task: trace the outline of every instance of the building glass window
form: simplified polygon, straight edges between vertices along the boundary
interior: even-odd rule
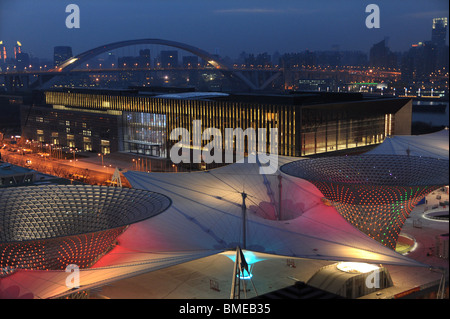
[[[84,151],[92,151],[92,145],[91,138],[87,137],[83,137],[83,147]]]
[[[302,156],[347,149],[366,146],[381,143],[389,132],[392,121],[392,116],[363,114],[358,117],[352,116],[352,118],[348,118],[346,112],[335,112],[327,110],[327,112],[322,112],[315,110],[305,110],[302,115],[302,130],[301,134],[302,148]]]
[[[106,140],[101,140],[101,153],[104,154],[109,154],[110,152],[110,141]]]
[[[160,157],[166,157],[167,153],[166,146],[166,115],[161,114],[130,112],[123,112],[124,132],[124,150],[129,152]]]

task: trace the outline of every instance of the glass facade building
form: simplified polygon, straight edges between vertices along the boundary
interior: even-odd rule
[[[270,152],[270,129],[278,129],[278,154],[286,156],[306,156],[356,148],[373,145],[380,143],[389,135],[398,134],[409,135],[411,126],[412,103],[410,99],[392,98],[364,98],[361,94],[335,93],[305,93],[278,95],[206,93],[194,92],[175,94],[164,94],[158,93],[144,94],[137,90],[110,90],[64,89],[45,92],[45,103],[51,112],[62,110],[74,112],[97,119],[109,116],[115,117],[117,124],[110,126],[112,138],[104,139],[110,141],[111,152],[116,150],[167,158],[173,145],[179,141],[169,140],[171,132],[177,128],[185,128],[191,135],[191,146],[193,138],[193,121],[201,121],[202,132],[208,128],[217,128],[221,133],[224,140],[226,128],[245,130],[251,128],[255,130],[265,129],[267,133],[265,144],[260,148]],[[101,133],[98,127],[91,126],[92,140]],[[101,138],[92,143],[92,151],[99,151]],[[84,138],[90,138],[88,132],[80,131]],[[202,140],[202,146],[209,144],[209,140]],[[26,136],[31,139],[39,137]]]

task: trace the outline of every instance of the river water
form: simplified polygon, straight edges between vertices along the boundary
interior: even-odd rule
[[[449,126],[449,102],[422,101],[413,101],[413,105],[412,122],[422,122],[436,126]],[[435,112],[429,111],[431,112],[415,111],[414,109],[414,105],[426,107],[431,109],[438,104],[446,104],[445,112]]]

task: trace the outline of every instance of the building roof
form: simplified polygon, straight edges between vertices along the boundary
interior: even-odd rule
[[[449,160],[449,129],[445,129],[440,131],[432,133],[419,135],[397,135],[386,138],[383,143],[365,154],[380,154],[403,155],[417,156],[444,159]]]
[[[124,174],[134,188],[156,192],[168,196],[173,203],[165,212],[154,217],[131,225],[118,238],[118,245],[110,252],[104,256],[91,268],[80,271],[84,289],[105,285],[114,281],[223,252],[238,247],[259,253],[332,261],[354,261],[413,266],[425,266],[384,246],[365,235],[349,224],[336,210],[322,201],[323,195],[309,182],[288,176],[278,171],[272,175],[259,174],[260,163],[234,163],[233,164],[209,171],[186,173],[149,173],[129,171]],[[21,293],[31,293],[37,298],[47,298],[69,293],[65,284],[67,274],[63,271],[29,272],[19,271],[1,280],[3,285],[27,287]],[[246,239],[244,244],[242,213],[243,191],[248,195],[245,200],[246,214]],[[279,166],[299,158],[279,157]],[[281,176],[282,193],[279,201],[279,176]]]
[[[13,176],[25,174],[36,174],[37,172],[31,169],[15,165],[13,165],[9,163],[1,162],[0,160],[0,177]]]
[[[292,92],[287,94],[264,92],[254,93],[200,92],[194,91],[187,88],[171,88],[131,87],[127,89],[78,88],[53,88],[44,92],[75,93],[114,96],[124,96],[171,99],[205,100],[260,105],[278,105],[313,106],[320,105],[325,108],[331,104],[335,107],[347,108],[350,107],[354,111],[358,111],[361,102],[376,102],[370,111],[380,112],[385,109],[395,112],[406,104],[410,99],[406,98],[397,98],[374,96],[366,96],[360,93],[332,92]]]

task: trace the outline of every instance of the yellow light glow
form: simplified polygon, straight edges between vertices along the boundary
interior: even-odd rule
[[[207,62],[217,68],[219,67],[218,63],[213,60],[211,60]]]
[[[17,45],[20,46],[22,46],[22,44],[18,41],[17,40]]]
[[[379,267],[375,265],[371,264],[355,262],[342,262],[337,265],[338,269],[344,272],[351,273],[367,273],[378,269]]]

